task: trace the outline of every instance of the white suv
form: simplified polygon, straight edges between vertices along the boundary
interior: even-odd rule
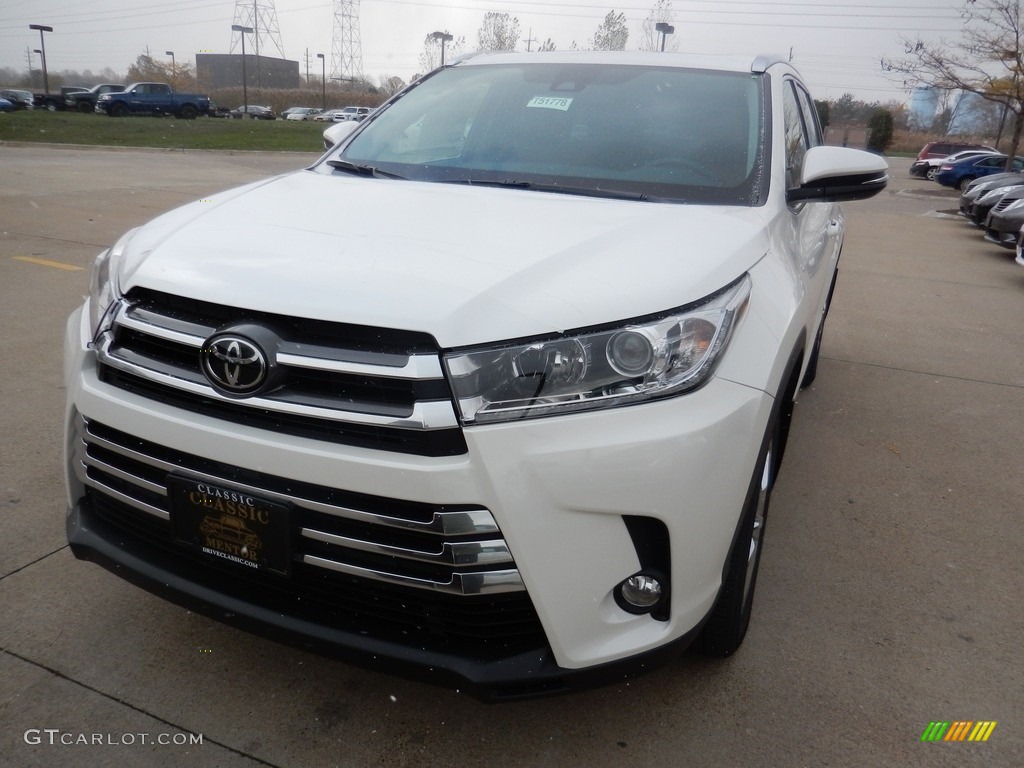
[[[339,111],[334,118],[335,122],[350,121],[362,121],[370,114],[371,109],[367,107],[347,106]]]
[[[619,678],[691,643],[720,657],[736,651],[748,627],[769,498],[782,458],[797,390],[813,378],[843,235],[840,201],[869,197],[886,186],[886,163],[868,152],[823,146],[812,98],[793,67],[778,59],[593,52],[477,55],[424,77],[352,130],[312,167],[185,206],[129,233],[97,258],[88,302],[70,318],[67,337],[67,430],[68,530],[72,551],[147,589],[221,620],[375,668],[467,689],[484,698],[518,697]]]

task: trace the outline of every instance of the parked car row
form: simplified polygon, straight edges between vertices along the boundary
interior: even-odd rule
[[[988,155],[999,155],[998,151],[989,147],[972,149],[965,149],[943,157],[933,157],[919,158],[910,166],[910,175],[926,178],[934,182],[943,165],[953,163],[970,158]]]
[[[344,108],[328,110],[313,117],[313,120],[323,122],[363,121],[373,110],[369,107],[349,106]]]
[[[923,177],[945,186],[952,187],[962,191],[975,180],[1003,172],[1007,169],[1007,155],[987,145],[969,144],[959,144],[951,142],[929,142],[921,151],[909,169],[912,176]],[[1015,156],[1010,166],[1015,171],[1024,170],[1024,157]],[[944,156],[937,156],[935,151],[949,149],[953,152]]]
[[[308,107],[291,107],[277,115],[270,106],[256,105],[239,106],[233,109],[210,104],[208,115],[213,117],[241,119],[247,115],[252,119],[267,120],[281,119],[291,121],[313,120],[327,122],[361,121],[373,110],[369,107],[353,106],[325,111],[320,108]],[[126,85],[104,83],[88,89],[80,88],[65,88],[59,97],[53,93],[55,99],[59,98],[64,109],[85,113],[92,113],[103,95],[124,92]],[[0,112],[27,109],[55,108],[50,104],[42,105],[37,95],[28,90],[4,87],[0,92]]]
[[[0,98],[8,102],[11,106],[2,111],[9,111],[29,109],[34,109],[34,96],[31,91],[20,89],[11,89],[5,88],[0,90]]]
[[[944,186],[948,186],[963,191],[975,180],[1003,172],[1007,166],[1007,155],[1001,154],[986,154],[966,158],[942,164],[935,176],[935,181]],[[1015,156],[1011,163],[1012,170],[1018,171],[1024,170],[1024,157]]]
[[[290,121],[306,121],[329,122],[361,121],[373,110],[368,107],[352,106],[324,111],[320,108],[306,107],[291,107],[278,114],[269,106],[248,105],[231,110],[218,110],[216,116],[221,117],[241,118],[246,114],[250,115],[251,119],[263,119],[267,120],[280,119]]]
[[[240,106],[235,109],[231,110],[227,116],[233,119],[241,119],[247,116],[251,119],[270,120],[276,120],[277,116],[270,107],[266,106],[252,105]]]
[[[1007,249],[1015,250],[1016,262],[1024,266],[1024,250],[1022,242],[1022,230],[1024,226],[1024,172],[1004,172],[974,181],[963,190],[959,202],[959,213],[972,225],[982,230],[986,240]]]

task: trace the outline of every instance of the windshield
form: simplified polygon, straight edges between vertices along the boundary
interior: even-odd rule
[[[333,158],[402,178],[436,182],[497,184],[585,194],[621,194],[637,199],[744,205],[758,205],[763,156],[762,78],[751,74],[650,66],[603,64],[524,63],[458,66],[436,72],[383,110]]]

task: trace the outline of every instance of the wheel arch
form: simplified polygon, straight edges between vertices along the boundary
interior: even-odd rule
[[[779,386],[774,397],[768,421],[765,425],[755,466],[760,466],[772,438],[777,432],[771,428],[777,424],[778,444],[775,453],[773,472],[777,473],[784,455],[789,434],[795,403],[795,396],[798,391],[804,365],[806,345],[806,333],[801,331],[796,344],[791,348]],[[737,520],[729,550],[731,552],[742,530],[742,514]],[[757,478],[751,478],[751,482],[747,495],[748,502],[750,494],[756,493]],[[724,583],[729,571],[730,563],[728,558],[723,565],[722,579]]]

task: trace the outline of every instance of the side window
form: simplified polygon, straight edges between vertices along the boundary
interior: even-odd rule
[[[786,81],[783,88],[783,100],[786,164],[786,179],[787,189],[792,189],[799,186],[802,173],[803,160],[808,148],[801,112],[792,81]]]
[[[817,112],[812,99],[806,90],[799,86],[795,86],[799,102],[803,112],[806,131],[808,138],[809,146],[818,146],[823,143],[821,130]]]

